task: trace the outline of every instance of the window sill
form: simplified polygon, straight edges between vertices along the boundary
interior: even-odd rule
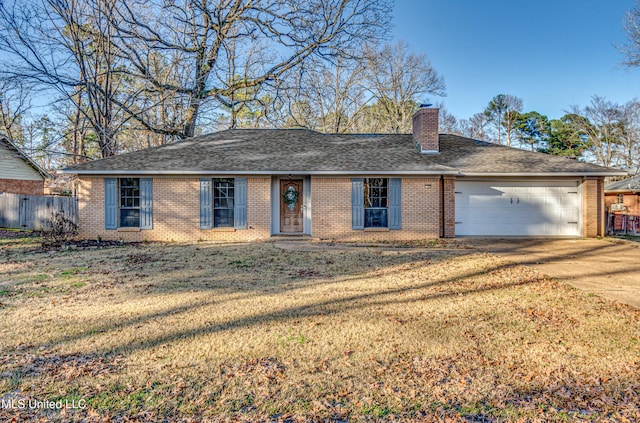
[[[132,227],[120,227],[122,228],[117,228],[117,232],[140,232],[141,230],[140,228]]]
[[[235,232],[236,230],[235,228],[229,227],[215,227],[211,229],[211,231],[216,232]]]
[[[391,230],[388,228],[364,228],[364,231],[367,232],[388,232]]]

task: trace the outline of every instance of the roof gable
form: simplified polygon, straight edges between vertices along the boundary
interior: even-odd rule
[[[28,157],[25,153],[3,134],[0,134],[0,150],[6,151],[1,155],[7,154],[8,156],[0,158],[4,162],[0,164],[0,172],[3,168],[2,164],[8,164],[9,167],[15,166],[18,160],[26,165],[25,172],[19,172],[15,169],[10,169],[11,174],[16,172],[15,179],[32,179],[30,170],[33,172],[33,176],[42,180],[48,178],[49,174],[36,163]],[[5,179],[12,179],[14,178],[8,177]],[[21,178],[20,173],[24,173]],[[10,177],[15,175],[6,175]]]

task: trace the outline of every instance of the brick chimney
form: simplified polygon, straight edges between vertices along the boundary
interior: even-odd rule
[[[429,105],[421,105],[420,108],[413,117],[413,137],[417,147],[421,154],[439,154],[439,108],[430,108]]]

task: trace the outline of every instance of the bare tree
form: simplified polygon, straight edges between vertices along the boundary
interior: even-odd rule
[[[584,118],[580,119],[571,120],[576,130],[586,134],[589,145],[589,150],[594,156],[596,163],[607,167],[614,164],[615,153],[621,136],[621,128],[620,124],[622,115],[619,105],[599,96],[592,96],[590,104],[583,108],[576,106],[572,106],[571,112]]]
[[[368,60],[367,77],[367,83],[375,104],[371,107],[370,112],[375,114],[376,118],[386,126],[386,132],[398,133],[411,131],[411,118],[418,104],[420,99],[428,95],[445,96],[445,81],[433,68],[425,55],[417,55],[409,52],[406,44],[401,42],[392,46],[388,44],[378,51],[370,51]]]
[[[460,122],[460,126],[462,134],[468,137],[475,139],[481,140],[485,140],[486,133],[486,129],[489,123],[488,116],[484,113],[476,113],[468,119],[462,119]]]
[[[131,64],[131,75],[146,80],[148,89],[168,91],[179,102],[186,105],[185,117],[175,128],[159,128],[139,114],[131,114],[149,130],[186,137],[194,136],[202,108],[211,102],[233,111],[237,101],[247,104],[247,97],[235,95],[245,90],[257,90],[263,86],[276,87],[288,72],[313,57],[330,57],[349,56],[356,46],[366,40],[377,40],[388,25],[390,7],[387,0],[257,0],[253,1],[223,0],[215,2],[204,0],[179,0],[167,1],[130,0],[122,4],[119,28],[121,50]],[[271,55],[258,62],[242,63],[235,62],[233,77],[229,78],[229,63],[235,58],[243,56],[256,42],[261,44],[263,51],[270,51]],[[164,56],[172,66],[174,78],[169,82],[147,63],[152,55]]]
[[[627,35],[627,43],[619,48],[622,53],[626,55],[626,59],[623,63],[628,66],[632,67],[636,67],[640,66],[640,2],[636,1],[635,6],[632,10],[628,11],[623,22],[623,27]]]
[[[25,147],[24,150],[29,154],[30,158],[46,169],[52,169],[56,168],[59,162],[59,157],[57,153],[57,147],[60,140],[60,132],[58,126],[46,115],[31,117],[24,125],[24,135],[25,139],[24,143]]]
[[[265,116],[271,97],[264,92],[262,84],[251,86],[246,86],[242,83],[252,78],[251,71],[262,67],[271,60],[275,60],[273,55],[261,41],[248,43],[236,34],[231,34],[224,44],[226,64],[216,71],[216,81],[224,81],[225,86],[236,88],[229,90],[228,101],[222,104],[222,109],[228,113],[228,122],[227,127],[233,128],[240,127],[259,127]]]
[[[332,63],[320,60],[313,60],[300,69],[301,73],[291,80],[284,91],[283,99],[290,113],[286,118],[292,120],[293,126],[307,127],[327,133],[340,133],[357,131],[356,126],[361,113],[368,100],[364,84],[365,66],[362,60],[338,59]],[[305,112],[304,116],[299,114]]]
[[[512,139],[519,113],[522,111],[522,100],[515,96],[507,94],[499,94],[490,101],[484,112],[489,121],[493,123],[497,134],[497,143],[502,145],[502,137],[503,129],[506,136],[506,145],[511,146]]]
[[[22,132],[21,121],[25,114],[30,108],[31,104],[29,94],[32,90],[20,80],[3,78],[0,81],[0,132],[4,133],[8,138],[19,144],[23,141],[24,135]]]
[[[462,135],[462,133],[457,119],[454,115],[449,112],[443,104],[438,104],[437,106],[439,109],[439,130],[441,133]]]
[[[620,150],[619,153],[618,165],[635,171],[636,167],[640,166],[640,102],[637,100],[632,100],[621,106],[621,111],[620,134],[618,144]]]
[[[91,126],[85,116],[77,105],[85,104],[82,98],[74,98],[73,101],[63,101],[53,106],[53,109],[62,120],[61,126],[62,132],[61,146],[67,153],[64,159],[64,164],[71,165],[82,161],[86,161],[90,155],[91,146],[87,139],[91,130]],[[82,92],[78,92],[75,97],[82,97]]]
[[[57,90],[64,98],[73,103],[89,122],[96,135],[102,158],[117,154],[117,133],[127,120],[122,109],[131,103],[133,95],[130,90],[124,88],[128,80],[118,74],[123,65],[114,43],[115,10],[118,0],[33,0],[29,1],[10,0],[0,3],[0,50],[11,56],[1,71],[3,75],[27,80],[40,85]]]

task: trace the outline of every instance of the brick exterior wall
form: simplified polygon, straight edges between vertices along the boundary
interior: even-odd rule
[[[438,119],[439,109],[435,108],[420,108],[413,117],[412,125],[412,132],[415,140],[421,147],[423,151],[428,151],[435,152],[439,151],[439,117]]]
[[[623,203],[626,208],[625,212],[615,212],[613,213],[627,214],[636,216],[640,216],[640,195],[630,192],[626,193],[605,193],[605,207],[610,210],[609,207],[613,204],[618,204],[618,195],[621,194],[623,195]]]
[[[455,178],[444,176],[441,181],[442,185],[443,213],[441,236],[445,238],[451,238],[455,237]]]
[[[44,180],[24,180],[4,179],[0,179],[0,192],[12,193],[16,194],[29,195],[44,195]]]
[[[312,235],[321,239],[374,241],[387,240],[407,240],[439,238],[442,231],[441,225],[443,208],[441,202],[441,183],[440,178],[407,177],[402,179],[402,198],[401,202],[402,218],[402,230],[352,230],[352,210],[351,205],[352,187],[351,178],[329,177],[312,177]]]
[[[582,203],[583,236],[591,238],[600,236],[604,236],[605,229],[604,206],[604,179],[601,177],[586,177],[582,184]]]
[[[200,230],[199,199],[199,178],[153,178],[153,230],[105,230],[104,225],[104,179],[80,177],[78,185],[79,236],[83,238],[101,238],[107,240],[142,241],[188,241],[192,242],[200,240],[227,241],[250,241],[270,237],[270,177],[247,178],[247,230],[235,230],[231,228],[216,228],[208,230]]]
[[[80,237],[130,241],[185,241],[192,242],[200,240],[225,241],[251,241],[271,237],[271,177],[248,177],[247,196],[247,230],[235,230],[231,228],[204,230],[199,229],[199,178],[153,178],[153,230],[104,230],[104,178],[81,177],[78,182]],[[352,230],[352,218],[351,203],[352,185],[350,177],[313,177],[311,181],[312,199],[312,236],[324,239],[367,241],[431,239],[441,237],[455,237],[455,177],[402,177],[402,230]],[[604,236],[604,182],[602,178],[585,178],[582,185],[582,207],[583,237]]]

